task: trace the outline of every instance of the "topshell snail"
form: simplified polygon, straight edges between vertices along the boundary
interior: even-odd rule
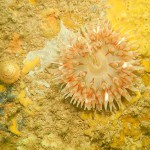
[[[4,62],[0,62],[0,81],[1,81],[7,84],[11,84],[15,82],[19,79],[20,75],[20,70],[19,66],[15,63],[11,61],[2,61]]]

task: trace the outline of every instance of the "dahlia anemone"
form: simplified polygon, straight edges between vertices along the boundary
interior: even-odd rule
[[[127,38],[123,36],[118,32],[113,30],[110,24],[106,20],[101,24],[104,26],[96,25],[88,26],[82,29],[80,34],[71,45],[66,45],[65,49],[60,49],[58,56],[55,61],[57,63],[57,67],[54,72],[55,78],[57,83],[62,84],[62,92],[65,98],[71,97],[71,103],[75,104],[89,110],[93,109],[96,110],[100,110],[109,108],[111,111],[117,107],[121,107],[123,99],[127,99],[129,102],[131,98],[130,92],[138,90],[136,89],[137,82],[137,75],[135,75],[135,71],[141,69],[139,60],[137,59],[138,55],[137,51],[132,51],[132,45]]]

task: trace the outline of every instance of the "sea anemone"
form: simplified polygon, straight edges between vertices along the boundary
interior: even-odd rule
[[[118,31],[114,31],[108,21],[104,21],[99,24],[88,25],[82,29],[80,35],[73,39],[70,45],[66,44],[65,48],[59,50],[58,55],[55,61],[57,65],[54,71],[55,78],[55,82],[62,85],[62,93],[65,98],[71,97],[71,103],[75,104],[89,110],[93,109],[101,111],[100,110],[109,108],[111,111],[115,109],[121,107],[123,99],[130,101],[131,98],[130,93],[137,90],[138,79],[135,73],[136,71],[141,69],[140,64],[140,60],[136,58],[140,55],[135,51],[132,51],[132,45],[127,38]]]

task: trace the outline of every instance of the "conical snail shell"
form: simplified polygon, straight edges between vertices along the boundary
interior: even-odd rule
[[[15,82],[19,79],[20,75],[20,70],[19,66],[15,63],[11,61],[3,61],[5,62],[0,62],[0,81],[1,81],[7,84],[11,84]]]

